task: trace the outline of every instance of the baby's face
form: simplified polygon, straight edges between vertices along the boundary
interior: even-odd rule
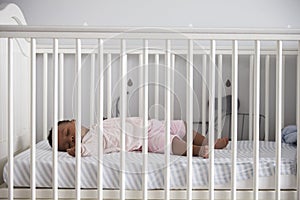
[[[58,126],[58,150],[61,151],[66,151],[66,150],[75,146],[75,121],[70,121],[72,122],[67,122],[63,123]]]

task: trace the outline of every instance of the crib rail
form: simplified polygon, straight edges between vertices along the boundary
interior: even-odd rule
[[[80,27],[60,27],[54,26],[50,27],[40,26],[27,26],[1,25],[0,28],[1,37],[12,37],[16,38],[20,37],[29,38],[33,37],[36,38],[67,38],[72,39],[76,37],[83,39],[99,38],[106,39],[112,38],[119,39],[183,39],[190,38],[188,39],[227,40],[295,40],[299,40],[299,29],[242,29],[238,28],[220,29],[190,28],[178,28],[156,27],[145,27],[141,28],[137,27],[117,28]]]
[[[9,127],[8,132],[9,146],[9,177],[7,197],[11,199],[15,198],[13,183],[14,177],[13,168],[14,164],[13,157],[13,135],[14,131],[13,104],[13,50],[12,43],[14,38],[30,38],[31,44],[31,123],[31,198],[35,200],[37,192],[35,178],[36,167],[35,163],[36,125],[36,55],[43,54],[43,70],[47,69],[48,54],[52,54],[52,59],[54,68],[53,107],[53,172],[52,199],[59,199],[58,178],[58,135],[57,123],[64,117],[64,97],[62,88],[64,79],[64,54],[75,54],[76,74],[76,137],[76,189],[74,197],[80,199],[85,192],[81,188],[81,133],[80,129],[82,120],[82,83],[82,54],[91,54],[91,71],[90,90],[95,89],[95,67],[99,68],[98,74],[100,78],[98,91],[99,99],[95,107],[95,96],[91,99],[90,116],[91,126],[95,121],[99,124],[98,131],[103,133],[104,101],[104,76],[106,76],[107,95],[106,102],[111,102],[111,84],[112,80],[111,65],[112,54],[120,54],[120,68],[119,68],[121,87],[120,92],[120,113],[122,132],[120,136],[120,189],[117,197],[110,194],[109,198],[127,199],[127,195],[138,194],[139,198],[148,199],[153,197],[153,191],[148,191],[148,134],[146,127],[143,133],[143,177],[141,193],[134,193],[126,190],[126,156],[125,152],[126,144],[125,130],[126,126],[125,120],[128,115],[127,89],[128,59],[127,54],[138,54],[142,68],[139,74],[139,79],[144,86],[139,92],[139,114],[143,119],[143,126],[148,127],[149,105],[149,55],[155,55],[155,81],[159,82],[158,71],[161,55],[163,55],[166,68],[165,79],[164,115],[165,125],[165,147],[164,190],[158,193],[157,197],[166,199],[177,198],[193,199],[203,194],[210,199],[222,197],[222,191],[215,190],[214,176],[215,170],[214,159],[215,153],[214,146],[215,138],[221,135],[221,123],[222,101],[217,101],[217,111],[215,105],[215,97],[221,97],[223,92],[222,87],[224,83],[216,77],[217,68],[222,72],[222,55],[231,55],[232,69],[232,129],[232,166],[231,191],[224,192],[225,196],[234,200],[242,196],[237,188],[236,168],[237,160],[237,149],[238,85],[239,55],[249,55],[250,66],[249,133],[249,139],[254,141],[253,166],[254,179],[251,194],[254,199],[259,199],[261,192],[259,188],[259,142],[260,86],[261,56],[265,56],[265,82],[266,97],[269,95],[269,81],[270,55],[276,56],[276,180],[276,186],[272,194],[276,199],[280,199],[285,193],[280,189],[281,139],[281,130],[284,123],[284,101],[282,97],[284,93],[284,84],[283,71],[285,55],[297,55],[297,126],[300,131],[300,29],[212,29],[180,28],[142,28],[132,27],[128,28],[58,27],[16,26],[4,26],[0,25],[0,38],[8,38],[8,77]],[[194,100],[194,63],[195,55],[200,54],[202,58],[202,102],[201,106],[202,124],[206,124],[207,115],[209,120],[208,126],[209,140],[209,187],[207,192],[193,190],[192,145],[187,146],[187,187],[184,193],[178,191],[172,192],[170,185],[170,154],[171,150],[170,137],[170,124],[174,116],[174,101],[172,93],[174,89],[174,77],[175,57],[174,48],[176,53],[186,55],[186,103],[187,137],[188,144],[192,144],[194,109],[195,105]],[[103,188],[103,136],[99,140],[98,159],[97,198],[103,200],[105,192]],[[44,115],[43,124],[43,137],[47,138],[47,88],[47,72],[44,71],[43,111]],[[266,118],[265,133],[265,139],[269,141],[269,98],[265,98],[265,114]],[[143,40],[142,48],[128,52],[129,47],[126,42],[132,39]],[[164,40],[164,50],[151,50],[150,40]],[[300,185],[300,149],[298,144],[297,164],[298,168],[297,179],[297,197],[299,197]],[[54,42],[52,49],[47,45],[36,46],[36,39],[50,39]],[[261,41],[276,41],[278,46],[264,49],[261,48]],[[193,44],[199,40],[208,40],[211,45],[197,49]],[[97,45],[82,46],[82,39],[97,39]],[[59,44],[60,39],[74,39],[76,46]],[[255,47],[239,47],[239,41],[247,41],[254,42]],[[283,48],[282,41],[292,41],[297,43],[296,47]],[[186,46],[172,46],[172,40],[182,40],[186,41]],[[226,40],[232,42],[231,46],[218,47],[216,42]],[[105,46],[104,41],[113,39],[119,42],[117,46]],[[155,103],[159,104],[159,87],[155,87],[154,98]],[[104,55],[107,59],[108,73],[104,75]],[[108,108],[107,116],[111,117],[111,104],[107,103]],[[218,121],[217,136],[215,134],[215,122],[216,116]],[[97,109],[96,121],[92,112]],[[207,110],[207,97],[210,104]],[[155,110],[155,116],[158,116],[158,110]],[[204,125],[201,131],[207,130]]]

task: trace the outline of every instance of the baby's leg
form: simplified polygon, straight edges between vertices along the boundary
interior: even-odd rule
[[[172,141],[172,150],[174,155],[179,155],[186,156],[187,154],[187,143],[185,141],[178,139],[180,138],[175,137]],[[193,145],[192,152],[193,150],[193,156],[200,156],[204,158],[207,158],[208,156],[208,146],[199,146]]]
[[[208,145],[208,141],[206,137],[196,131],[193,131],[193,145],[201,146]],[[228,143],[228,138],[220,138],[215,141],[215,149],[222,149],[226,147]],[[186,143],[187,139],[187,136],[185,133],[185,137],[184,135],[183,139]],[[187,126],[185,120],[184,123],[186,129],[187,131]]]
[[[215,143],[215,149],[222,149],[226,147],[228,143],[228,138],[218,138]]]
[[[228,143],[228,138],[219,138],[215,140],[215,144],[214,148],[217,149],[222,149],[226,147]],[[203,141],[203,145],[208,145],[208,139],[206,139]]]
[[[205,140],[205,136],[204,136],[196,131],[193,131],[193,145],[202,146],[202,145]],[[185,135],[182,139],[185,141],[187,141],[187,136],[185,133]]]
[[[199,133],[195,131],[193,131],[193,145],[201,146],[208,145],[208,139],[206,137]],[[226,138],[218,138],[215,142],[215,149],[222,149],[226,147],[228,143],[228,138],[224,137]],[[184,136],[183,140],[186,141],[187,137],[185,134],[185,138]]]

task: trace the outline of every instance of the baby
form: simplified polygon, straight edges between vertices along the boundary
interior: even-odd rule
[[[111,118],[103,121],[103,141],[104,153],[117,152],[121,150],[120,135],[122,133],[121,122],[121,118]],[[126,151],[141,151],[143,144],[143,135],[144,131],[143,124],[143,119],[138,117],[130,117],[125,119],[125,123]],[[67,151],[70,156],[75,156],[75,120],[66,120],[58,122],[58,151]],[[170,134],[171,154],[185,156],[187,146],[186,125],[184,121],[180,120],[172,120],[170,123]],[[159,121],[155,119],[151,119],[147,128],[148,134],[148,152],[160,153],[164,153],[165,145],[165,130],[164,121]],[[98,130],[96,125],[90,129],[82,126],[81,133],[81,152],[82,156],[97,156],[98,152]],[[208,141],[204,136],[193,130],[193,156],[200,156],[204,158],[208,158]],[[216,140],[215,145],[215,149],[221,149],[227,146],[228,142],[228,138],[221,138]],[[48,139],[50,145],[52,148],[52,130],[51,128]]]

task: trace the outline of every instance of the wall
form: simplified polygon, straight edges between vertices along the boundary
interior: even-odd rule
[[[45,0],[41,1],[31,0],[3,0],[0,2],[14,2],[21,7],[29,25],[82,25],[86,23],[92,26],[178,26],[185,27],[191,24],[195,27],[274,27],[285,28],[289,26],[293,28],[300,27],[300,2],[297,0],[266,0],[262,1],[258,0],[249,1],[241,0],[227,0],[229,1],[217,0],[206,1],[200,0],[188,0],[184,1],[180,0],[154,0],[150,1],[132,0],[123,1],[113,0],[90,0],[86,1],[74,0]]]

